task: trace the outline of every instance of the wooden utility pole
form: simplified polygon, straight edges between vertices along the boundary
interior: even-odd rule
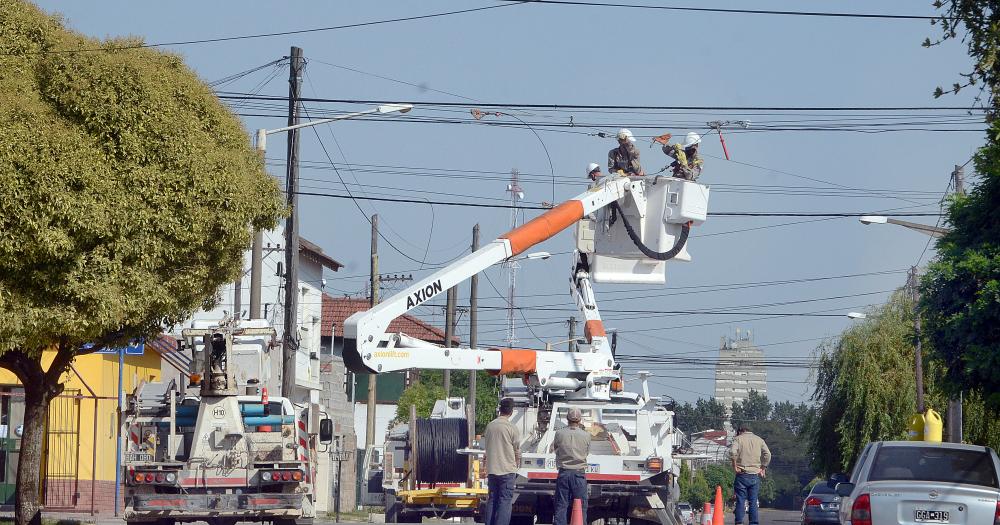
[[[919,301],[918,280],[917,268],[915,266],[910,268],[908,279],[908,285],[913,303],[913,318],[915,338],[914,357],[914,366],[916,389],[916,398],[917,412],[922,414],[925,410],[924,399],[922,360],[921,325],[919,313],[917,306]]]
[[[289,212],[285,225],[286,270],[285,279],[284,316],[282,355],[282,396],[294,400],[296,355],[298,348],[298,325],[297,320],[299,288],[298,277],[299,247],[298,222],[299,156],[299,129],[292,129],[287,132],[286,202]],[[293,126],[299,124],[299,101],[301,90],[301,83],[305,62],[302,49],[292,46],[291,51],[289,90],[288,125]]]
[[[452,341],[455,334],[455,313],[457,298],[457,286],[453,286],[447,290],[445,321],[445,347],[450,348],[453,346]],[[444,389],[446,398],[450,396],[451,378],[451,371],[446,369],[443,372]]]
[[[469,370],[468,410],[467,414],[468,430],[468,442],[471,446],[475,438],[476,432],[477,396],[477,380],[478,370]],[[469,346],[471,350],[476,350],[478,342],[478,313],[477,309],[478,293],[478,273],[471,277],[470,292],[469,331]],[[475,252],[479,249],[480,239],[480,227],[477,223],[473,228],[471,252]],[[469,456],[468,462],[469,481],[469,488],[473,487],[475,481],[472,477],[472,469],[473,457]]]
[[[948,425],[950,440],[951,442],[960,443],[964,441],[963,430],[964,423],[963,408],[963,395],[960,391],[958,398],[949,400],[948,409]],[[952,179],[955,195],[965,196],[964,185],[964,166],[960,165],[956,165],[952,175]]]
[[[379,301],[378,247],[378,214],[371,216],[371,255],[370,278],[370,306],[374,307]],[[375,439],[375,429],[377,394],[377,374],[368,374],[368,391],[367,402],[365,448],[366,452],[373,446]]]

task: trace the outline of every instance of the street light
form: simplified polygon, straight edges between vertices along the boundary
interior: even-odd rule
[[[523,258],[530,260],[545,260],[551,257],[551,253],[543,251],[541,252],[536,252],[528,254]]]
[[[849,318],[853,320],[865,319],[867,318],[867,314],[859,312],[849,312],[845,315]]]
[[[376,108],[359,112],[345,114],[336,116],[331,118],[314,120],[300,124],[268,130],[264,129],[258,129],[256,133],[256,147],[258,151],[265,152],[266,148],[266,139],[267,135],[275,134],[292,130],[348,119],[371,114],[385,114],[394,112],[407,113],[413,109],[413,104],[394,103],[377,106]]]
[[[286,266],[285,271],[285,308],[282,353],[282,395],[290,398],[294,385],[294,368],[295,364],[294,345],[289,343],[294,342],[297,329],[298,243],[298,220],[297,199],[298,177],[298,141],[296,136],[289,136],[288,174],[286,178],[286,202],[291,211],[286,219],[285,234]],[[330,118],[320,119],[269,130],[265,129],[258,129],[255,136],[256,148],[264,158],[268,135],[299,130],[300,129],[372,114],[384,114],[396,112],[405,113],[413,109],[412,104],[383,104],[368,110],[340,115]],[[254,236],[251,257],[251,271],[250,318],[255,319],[260,318],[260,299],[263,233],[257,230]],[[293,94],[293,103],[298,94]]]
[[[936,226],[927,225],[900,220],[885,216],[871,215],[866,215],[859,218],[860,222],[865,225],[878,224],[893,224],[905,227],[932,237],[939,238],[950,231],[950,229]]]

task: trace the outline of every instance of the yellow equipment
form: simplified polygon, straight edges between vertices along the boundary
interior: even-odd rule
[[[942,419],[939,413],[932,409],[927,409],[924,416],[923,440],[930,442],[942,442],[943,424]]]

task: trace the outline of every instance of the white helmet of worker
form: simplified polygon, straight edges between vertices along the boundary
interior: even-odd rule
[[[620,140],[626,139],[634,143],[635,139],[631,131],[625,128],[621,128],[617,134],[617,139]]]
[[[700,135],[695,132],[689,132],[686,136],[683,145],[686,148],[696,145],[700,143],[702,139]]]
[[[600,168],[599,164],[593,162],[588,164],[587,169],[587,174],[588,176],[592,174],[595,170],[599,170]]]

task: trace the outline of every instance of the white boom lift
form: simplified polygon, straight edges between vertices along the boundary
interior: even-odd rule
[[[675,177],[630,177],[614,173],[580,195],[548,211],[369,310],[354,314],[345,321],[344,363],[355,373],[378,373],[410,369],[487,370],[499,375],[521,375],[525,381],[504,381],[503,395],[516,401],[511,421],[522,433],[522,462],[518,469],[512,525],[553,524],[553,494],[557,468],[550,443],[570,408],[580,408],[592,440],[586,476],[590,484],[586,514],[592,519],[611,519],[636,525],[679,525],[677,511],[679,466],[672,457],[680,441],[669,404],[650,396],[646,382],[647,373],[641,372],[642,394],[623,391],[620,371],[597,307],[591,282],[626,283],[664,283],[666,260],[690,261],[685,245],[691,226],[707,219],[708,187]],[[515,256],[577,223],[576,253],[571,272],[570,292],[585,320],[585,342],[574,352],[517,349],[445,348],[399,333],[385,333],[391,320],[491,266]],[[394,429],[383,450],[379,488],[390,519],[400,522],[419,522],[428,510],[419,486],[419,466],[431,459],[418,451],[439,435],[412,431],[416,419],[411,408],[410,427]],[[481,494],[471,484],[460,503]],[[457,516],[469,510],[456,504],[448,510]],[[375,463],[376,448],[371,449],[366,464]]]
[[[344,357],[347,367],[355,373],[380,373],[413,368],[467,370],[487,370],[500,375],[515,374],[526,376],[530,386],[546,390],[559,390],[579,399],[608,400],[612,382],[621,379],[594,297],[590,281],[618,283],[665,283],[665,260],[691,260],[685,248],[690,227],[706,220],[709,188],[691,181],[665,176],[636,178],[613,173],[585,192],[557,206],[366,311],[355,313],[344,322]],[[578,235],[576,260],[571,279],[571,294],[585,318],[585,344],[579,344],[577,352],[550,352],[520,349],[446,348],[399,333],[386,333],[390,321],[491,266],[518,255],[562,231],[582,220]]]

